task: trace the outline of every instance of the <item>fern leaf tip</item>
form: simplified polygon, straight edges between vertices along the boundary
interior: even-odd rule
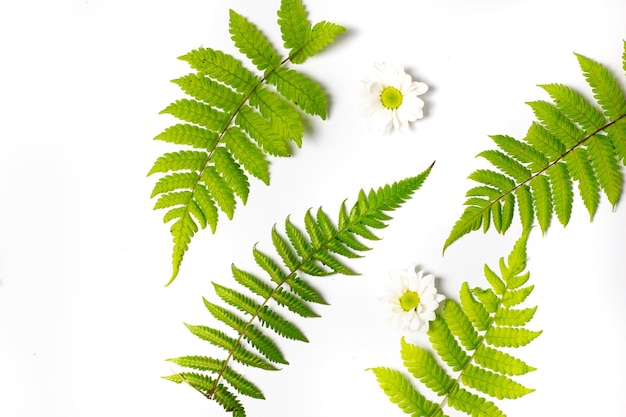
[[[164,286],[164,287],[168,287],[169,285],[173,283],[177,276],[179,271],[178,267],[175,267],[172,275],[169,280]]]

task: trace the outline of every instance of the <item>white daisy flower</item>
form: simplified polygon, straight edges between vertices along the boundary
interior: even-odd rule
[[[395,129],[405,133],[408,129],[408,124],[422,118],[424,103],[418,96],[428,91],[428,85],[422,82],[412,81],[412,77],[404,72],[404,68],[398,64],[379,63],[375,64],[371,74],[362,80],[367,96],[365,106],[365,113],[368,118],[368,130],[385,134]]]
[[[392,282],[388,296],[382,298],[383,303],[387,305],[390,309],[389,321],[393,326],[408,330],[426,332],[429,326],[429,322],[435,319],[435,311],[441,302],[445,299],[444,295],[438,294],[435,285],[435,277],[430,274],[426,274],[417,267],[390,272]]]

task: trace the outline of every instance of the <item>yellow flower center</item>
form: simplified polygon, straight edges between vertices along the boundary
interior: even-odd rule
[[[411,291],[407,291],[401,296],[399,300],[401,306],[404,311],[409,311],[415,309],[419,305],[420,299],[419,295],[415,292]]]
[[[392,86],[387,86],[389,87],[384,88],[380,96],[383,106],[387,108],[392,110],[397,109],[401,105],[403,100],[403,96],[401,92],[396,88]]]

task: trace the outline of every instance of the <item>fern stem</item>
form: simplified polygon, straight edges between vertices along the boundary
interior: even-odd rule
[[[243,98],[242,100],[226,122],[217,139],[211,148],[207,148],[207,156],[204,161],[203,168],[199,171],[191,188],[192,192],[190,193],[189,198],[184,205],[184,211],[179,217],[184,218],[189,215],[190,202],[191,202],[205,171],[211,160],[216,149],[222,142],[224,136],[230,127],[232,126],[235,119],[245,104],[249,102],[252,96],[261,86],[265,84],[268,77],[273,73],[302,52],[306,44],[284,59],[277,65],[267,71]],[[174,280],[177,274],[174,274],[166,284],[165,286],[169,286]]]
[[[621,120],[626,118],[626,114],[623,114],[618,117],[592,132],[593,133],[588,134],[581,139],[574,145],[569,148],[553,161],[537,172],[533,174],[527,179],[517,184],[509,190],[503,193],[479,211],[477,213],[475,218],[482,217],[484,213],[490,210],[493,205],[504,200],[504,198],[513,193],[518,189],[523,186],[530,183],[534,179],[544,174],[549,169],[561,161],[570,153],[581,146],[590,139],[601,132],[604,131],[617,123]]]
[[[452,392],[453,392],[455,388],[461,385],[461,380],[464,374],[464,373],[473,362],[476,354],[481,346],[485,344],[486,336],[487,332],[491,329],[502,306],[504,295],[510,290],[509,281],[507,280],[504,288],[503,295],[499,296],[496,309],[489,319],[488,324],[485,329],[483,335],[480,336],[479,341],[476,346],[464,367],[459,373],[453,384],[435,410],[428,417],[436,416],[438,411],[443,411],[443,408]]]
[[[374,214],[393,209],[393,205],[385,206],[388,203],[382,203],[379,201],[375,207],[367,207],[367,209],[344,224],[343,227],[338,228],[308,254],[300,260],[298,264],[293,266],[289,272],[285,277],[268,295],[259,306],[243,328],[224,362],[222,367],[217,375],[213,388],[206,396],[210,399],[214,393],[230,361],[233,357],[235,350],[240,346],[243,337],[247,330],[259,316],[260,312],[274,296],[285,283],[294,278],[304,265],[312,261],[316,261],[316,254],[320,253],[324,253],[331,249],[330,242],[336,240],[339,236],[347,231],[352,229],[366,218]],[[418,176],[401,181],[415,181],[418,187],[423,182],[435,163],[434,161],[428,169]],[[331,275],[338,272],[332,271]]]
[[[297,273],[303,265],[312,260],[314,260],[314,254],[321,252],[327,247],[328,243],[333,240],[339,235],[340,231],[339,231],[328,239],[314,251],[309,254],[307,258],[303,258],[301,262],[291,270],[284,280],[277,285],[263,301],[259,306],[255,312],[250,318],[240,333],[233,347],[224,361],[224,364],[217,375],[213,389],[207,394],[204,395],[210,399],[214,393],[229,363],[233,356],[236,349],[241,343],[244,335],[246,331],[258,317],[259,313],[267,304],[270,300],[274,298],[274,294],[288,281],[296,276]]]
[[[480,345],[482,345],[485,339],[485,335],[480,337],[480,340],[476,348],[470,357],[467,363],[463,369],[459,373],[458,377],[454,381],[454,382],[435,410],[433,410],[433,413],[425,417],[431,417],[436,416],[438,411],[442,411],[443,413],[443,408],[452,392],[453,392],[455,388],[460,386],[460,383],[464,373],[468,366],[472,363]],[[492,317],[490,320],[488,328],[491,327],[495,319]],[[501,300],[500,299],[498,306],[498,311],[501,304]]]

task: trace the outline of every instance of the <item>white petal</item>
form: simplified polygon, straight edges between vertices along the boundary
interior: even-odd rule
[[[407,91],[407,94],[420,95],[421,95],[427,92],[429,88],[427,84],[420,82],[412,82],[410,86]]]
[[[386,133],[391,128],[393,115],[391,115],[389,110],[381,107],[381,108],[373,112],[369,117],[368,124],[368,128],[372,131],[383,133]]]
[[[402,104],[397,110],[399,116],[408,121],[413,122],[419,119],[423,118],[423,112],[424,102],[419,98],[415,96],[411,95],[409,96],[405,96]]]
[[[404,73],[399,82],[396,86],[403,94],[403,95],[412,94],[412,93],[411,89],[413,84],[411,76],[405,73]]]

